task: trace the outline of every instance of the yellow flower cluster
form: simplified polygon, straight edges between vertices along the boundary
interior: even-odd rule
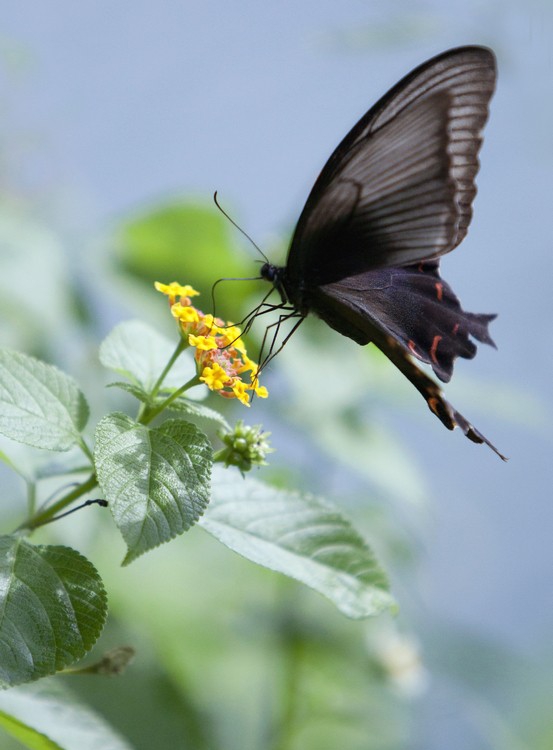
[[[249,406],[252,393],[265,399],[268,395],[267,389],[258,383],[258,365],[249,358],[241,338],[241,329],[209,314],[205,314],[191,304],[190,298],[199,294],[190,286],[173,282],[167,285],[156,281],[155,288],[168,297],[172,314],[178,322],[181,334],[190,346],[194,347],[199,379],[213,391],[226,398],[236,398],[242,403]],[[243,382],[242,377],[245,373],[249,373],[249,382]]]

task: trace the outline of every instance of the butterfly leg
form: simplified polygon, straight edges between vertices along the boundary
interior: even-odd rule
[[[260,351],[260,364],[259,371],[265,368],[274,357],[283,349],[287,342],[303,321],[305,316],[295,311],[287,314],[281,314],[276,322],[269,325],[266,329],[263,338]],[[299,318],[292,328],[283,340],[276,350],[274,350],[281,325],[286,321],[295,317]],[[274,329],[268,355],[262,360],[262,356],[269,330]]]

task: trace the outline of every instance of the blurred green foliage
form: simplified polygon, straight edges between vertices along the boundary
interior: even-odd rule
[[[66,688],[108,721],[137,750],[259,750],[405,750],[414,746],[415,715],[422,710],[429,686],[423,657],[440,643],[444,651],[453,650],[457,657],[452,675],[472,697],[480,684],[465,677],[466,653],[476,654],[474,641],[448,639],[447,626],[437,626],[423,646],[410,634],[405,615],[395,621],[387,615],[366,623],[347,620],[317,594],[274,573],[258,568],[220,545],[197,527],[175,542],[146,555],[124,569],[119,566],[125,549],[110,521],[91,508],[38,533],[37,541],[78,546],[97,566],[108,591],[110,615],[104,634],[88,661],[96,661],[104,651],[125,643],[137,648],[137,658],[120,678],[74,675],[61,678]],[[114,400],[113,392],[105,391],[97,360],[98,330],[127,317],[137,317],[136,299],[147,319],[162,321],[167,308],[153,289],[153,280],[189,282],[203,293],[202,303],[208,310],[212,283],[221,276],[255,276],[257,267],[234,243],[228,221],[207,203],[172,201],[127,219],[75,265],[67,241],[8,203],[0,213],[2,343],[48,357],[83,379],[97,414]],[[415,565],[427,516],[425,479],[414,458],[378,415],[382,400],[405,405],[410,397],[385,373],[380,356],[350,345],[312,322],[306,323],[271,367],[268,403],[254,402],[250,417],[272,431],[278,451],[260,475],[284,487],[295,481],[305,489],[333,492],[355,517],[397,582]],[[485,744],[493,735],[487,724],[480,728],[484,746],[507,750],[550,747],[552,729],[547,708],[525,684],[529,674],[515,671],[521,678],[517,691],[517,728],[532,744]],[[236,282],[218,313],[235,320],[248,304],[254,287]],[[3,520],[11,524],[21,488],[0,469],[5,498]],[[12,279],[25,279],[29,264],[37,264],[43,280],[39,296]],[[0,734],[2,749],[24,747]],[[495,687],[505,685],[505,672],[489,676]],[[228,418],[245,413],[227,404]],[[493,657],[509,665],[508,652]]]
[[[251,254],[247,255],[234,240],[238,232],[213,203],[184,200],[169,203],[147,211],[124,222],[116,233],[115,256],[123,271],[150,286],[154,279],[168,283],[174,280],[193,285],[202,295],[204,305],[211,304],[210,290],[217,279],[229,277],[236,278],[249,277],[257,273]],[[217,312],[222,318],[232,318],[251,292],[251,285],[236,282],[232,287],[232,309],[223,301]]]

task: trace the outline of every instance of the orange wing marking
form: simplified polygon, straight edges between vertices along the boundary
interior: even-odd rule
[[[434,336],[432,344],[430,350],[430,354],[432,361],[436,364],[438,364],[438,362],[436,354],[437,348],[439,343],[443,336],[437,335],[435,336]]]
[[[438,408],[439,400],[439,399],[435,397],[427,398],[427,402],[429,407],[436,416],[440,416],[440,413]]]

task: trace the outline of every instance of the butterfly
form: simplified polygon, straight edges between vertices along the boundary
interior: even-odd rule
[[[495,346],[487,327],[496,315],[465,312],[449,284],[440,276],[439,258],[462,243],[471,221],[482,129],[488,117],[488,106],[495,87],[496,65],[494,53],[485,47],[465,46],[444,52],[417,67],[382,97],[361,119],[335,149],[316,180],[296,226],[284,268],[264,262],[260,273],[280,294],[281,304],[274,307],[286,311],[278,319],[299,318],[287,339],[308,313],[314,313],[333,329],[361,345],[375,344],[420,392],[431,410],[450,431],[457,427],[473,442],[486,444],[505,460],[489,440],[446,401],[438,384],[414,363],[416,359],[430,366],[440,381],[449,382],[456,357],[473,358],[477,348],[473,340]]]

